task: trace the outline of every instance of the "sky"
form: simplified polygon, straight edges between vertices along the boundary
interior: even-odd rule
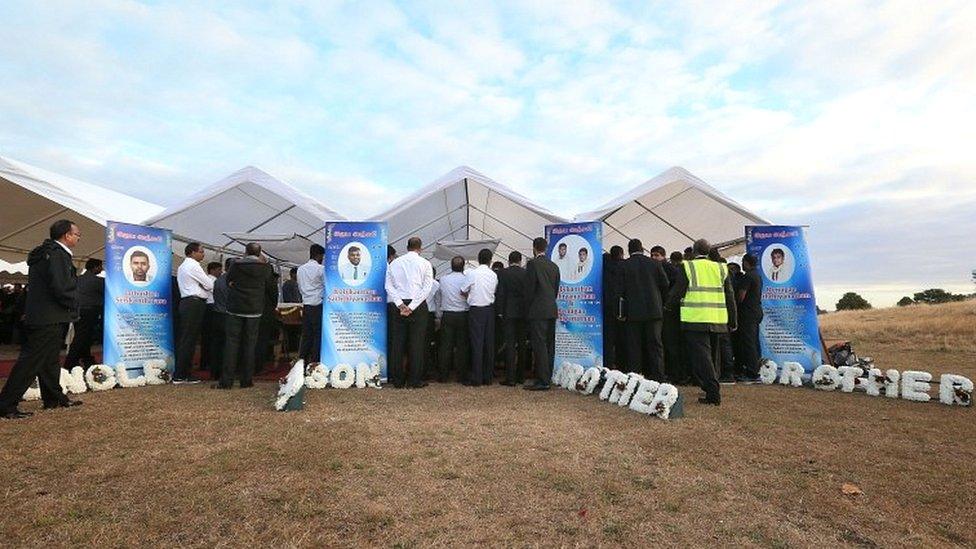
[[[976,109],[976,1],[772,2],[654,2],[523,1],[505,2],[142,2],[115,0],[75,2],[3,0],[0,4],[0,151],[3,155],[168,206],[246,165],[254,165],[303,190],[352,219],[373,214],[458,165],[469,165],[566,217],[596,207],[673,166],[684,167],[764,217],[778,223],[807,225],[819,305],[830,309],[844,291],[856,291],[881,307],[929,286],[972,293],[971,271],[976,268]]]

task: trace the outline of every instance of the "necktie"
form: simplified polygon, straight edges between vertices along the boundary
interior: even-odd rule
[[[354,280],[358,280],[358,266],[354,266],[354,277],[353,275]]]

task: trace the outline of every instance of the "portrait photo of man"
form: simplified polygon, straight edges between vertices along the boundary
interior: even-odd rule
[[[352,245],[347,248],[344,258],[340,258],[338,266],[341,278],[346,284],[354,286],[360,285],[365,281],[369,274],[370,260],[369,262],[368,253],[364,253],[364,247],[360,245]]]
[[[153,263],[153,259],[147,251],[138,248],[133,250],[129,254],[127,268],[125,273],[128,280],[134,285],[141,286],[149,284],[152,280],[155,271]]]

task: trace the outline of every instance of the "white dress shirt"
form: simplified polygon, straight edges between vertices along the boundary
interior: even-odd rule
[[[434,279],[432,284],[432,288],[426,301],[430,313],[439,314],[440,305],[439,304],[440,300],[439,289],[440,286],[438,281]]]
[[[341,278],[346,282],[361,281],[367,278],[368,274],[368,268],[361,263],[358,265],[354,265],[350,263],[340,265],[339,269]]]
[[[467,276],[462,272],[452,272],[440,278],[439,299],[441,312],[464,312],[469,310],[469,306],[466,298],[461,294],[467,284]]]
[[[298,268],[296,277],[303,304],[311,306],[321,305],[323,300],[324,284],[324,267],[313,259],[310,260]]]
[[[212,292],[212,288],[207,298],[206,299],[206,303],[210,305],[214,304],[213,290]],[[211,289],[217,278],[213,276],[209,274],[208,273],[208,277],[211,281]]]
[[[59,244],[69,255],[73,257],[73,255],[72,251],[69,247],[59,240],[54,241]]]
[[[198,297],[205,300],[211,297],[213,288],[213,282],[203,269],[199,262],[187,256],[177,270],[177,281],[181,297]]]
[[[414,251],[410,251],[406,254],[398,257],[389,265],[386,286],[387,295],[393,297],[393,303],[399,306],[403,304],[404,300],[412,300],[408,307],[414,311],[427,299],[433,286],[433,269],[431,263]]]
[[[467,300],[469,305],[473,307],[483,307],[488,306],[494,303],[496,290],[498,281],[496,273],[487,265],[482,264],[466,273],[467,281],[464,290],[468,293]]]

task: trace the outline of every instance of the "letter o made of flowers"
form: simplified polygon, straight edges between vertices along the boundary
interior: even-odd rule
[[[330,371],[330,383],[332,387],[343,389],[350,388],[355,382],[356,373],[354,368],[348,364],[338,364]]]
[[[91,365],[86,372],[85,377],[89,387],[94,391],[102,391],[111,389],[115,387],[116,381],[115,371],[109,366],[102,364]]]

